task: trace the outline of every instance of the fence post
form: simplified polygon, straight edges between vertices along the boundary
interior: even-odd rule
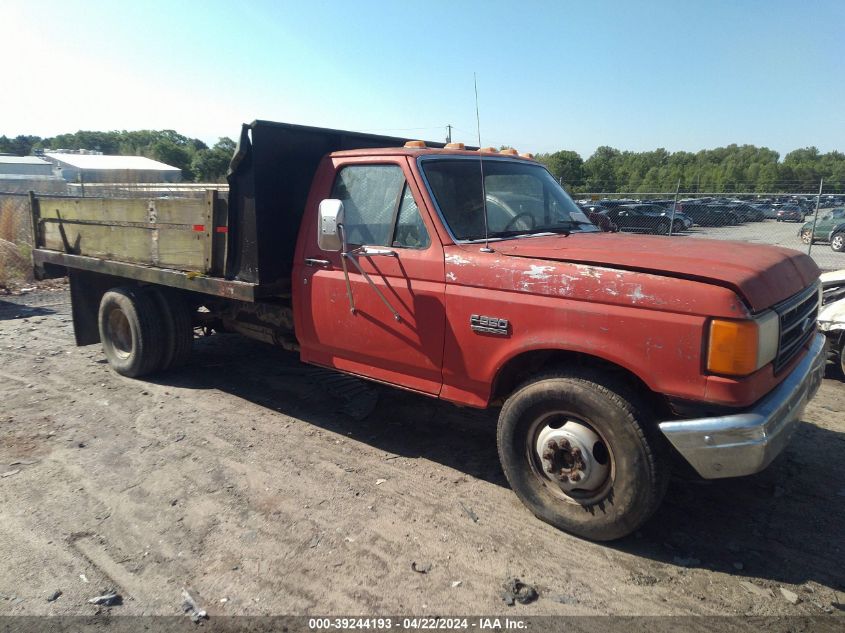
[[[669,236],[673,235],[674,222],[679,191],[680,187],[681,180],[680,177],[677,183],[671,214],[669,232]]]
[[[808,246],[808,255],[810,255],[812,249],[816,225],[818,217],[820,205],[820,198],[822,191],[824,179],[822,178],[820,181],[819,191],[817,196],[816,207],[812,226],[811,231],[810,240]]]

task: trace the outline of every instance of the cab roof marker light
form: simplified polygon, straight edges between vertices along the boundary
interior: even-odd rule
[[[461,142],[450,142],[445,145],[443,149],[454,150],[465,150],[465,144]]]
[[[485,148],[480,148],[478,151],[482,153],[498,153],[497,149],[493,147],[483,147]]]
[[[426,145],[424,141],[420,140],[411,140],[404,143],[404,148],[413,149],[425,149]]]
[[[499,151],[500,154],[513,156],[517,156],[518,154],[517,150],[513,148],[506,148],[508,149],[503,149]]]
[[[519,156],[528,159],[532,160],[535,158],[534,157],[533,153],[527,152],[523,152],[525,153],[520,153]]]

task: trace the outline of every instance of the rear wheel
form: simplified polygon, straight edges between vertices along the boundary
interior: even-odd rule
[[[669,232],[669,226],[670,226],[668,222],[662,222],[664,221],[658,223],[655,230],[657,235],[667,235]]]
[[[831,238],[831,247],[833,251],[837,252],[841,252],[845,251],[845,232],[836,232]]]
[[[181,293],[169,289],[156,287],[151,289],[166,327],[166,338],[161,365],[162,370],[182,366],[189,358],[192,350],[193,340],[193,322],[191,310]]]
[[[568,532],[588,539],[603,541],[620,538],[634,531],[648,519],[662,500],[668,481],[669,469],[659,437],[651,438],[649,429],[644,424],[646,414],[622,385],[599,374],[556,372],[540,377],[518,389],[506,402],[499,417],[497,438],[501,463],[511,487],[524,504],[540,519]]]
[[[104,293],[99,308],[98,321],[99,331],[103,349],[109,363],[114,370],[124,376],[137,377],[156,371],[159,367],[163,354],[166,337],[166,328],[155,300],[144,288],[117,288]]]

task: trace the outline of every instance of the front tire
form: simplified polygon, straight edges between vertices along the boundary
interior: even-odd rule
[[[801,240],[803,243],[808,245],[815,242],[812,238],[812,231],[809,229],[805,229],[801,231]]]
[[[657,224],[655,231],[657,235],[667,235],[669,232],[669,224],[666,222],[661,222]]]
[[[653,428],[645,426],[647,411],[620,382],[592,372],[581,375],[567,372],[555,372],[540,377],[519,388],[506,402],[499,417],[497,438],[501,463],[511,487],[523,503],[540,519],[565,531],[590,540],[605,541],[621,538],[639,528],[659,506],[668,484],[669,468],[664,446],[659,437],[651,437]]]
[[[837,252],[841,252],[845,251],[845,232],[836,232],[831,238],[831,247],[833,251]]]

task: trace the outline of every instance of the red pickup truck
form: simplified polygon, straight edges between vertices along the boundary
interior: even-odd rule
[[[659,505],[674,465],[694,470],[703,478],[739,477],[764,469],[785,446],[821,380],[825,359],[824,340],[816,325],[820,296],[819,271],[811,259],[794,250],[746,244],[601,233],[541,164],[512,150],[481,149],[258,121],[244,127],[232,164],[228,199],[211,190],[203,200],[32,198],[35,268],[41,276],[69,274],[77,344],[101,343],[112,367],[132,378],[178,365],[188,358],[196,326],[236,332],[300,352],[301,360],[466,406],[500,408],[497,438],[502,467],[515,493],[538,518],[589,540],[611,540],[635,531]]]

